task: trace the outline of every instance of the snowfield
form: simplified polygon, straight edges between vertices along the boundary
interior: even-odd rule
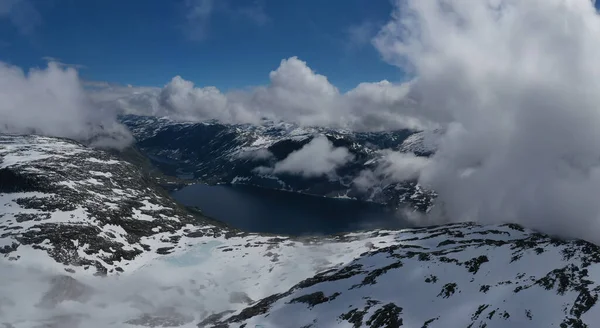
[[[179,206],[140,169],[112,155],[67,140],[35,136],[0,135],[0,327],[257,327],[466,327],[593,327],[600,319],[599,308],[596,304],[600,287],[600,248],[587,242],[562,240],[534,232],[515,225],[481,226],[468,223],[397,231],[368,231],[328,236],[299,238],[245,233],[210,220]]]

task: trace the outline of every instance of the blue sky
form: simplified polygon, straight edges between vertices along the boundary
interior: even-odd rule
[[[177,0],[168,1],[148,0],[114,0],[92,1],[64,0],[2,0],[14,4],[9,13],[0,3],[0,60],[25,68],[46,66],[43,57],[55,57],[66,63],[83,65],[79,72],[84,79],[137,85],[162,86],[177,74],[201,86],[214,85],[223,91],[267,83],[269,72],[277,68],[282,59],[297,56],[318,73],[326,75],[332,83],[342,90],[348,90],[361,82],[383,80],[398,81],[402,79],[402,71],[383,62],[376,50],[369,44],[369,39],[389,18],[392,8],[391,0]]]

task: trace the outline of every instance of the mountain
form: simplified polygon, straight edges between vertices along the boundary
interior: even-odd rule
[[[369,248],[363,239],[380,236],[380,231],[316,238],[298,238],[252,234],[234,229],[179,206],[141,169],[108,152],[90,148],[70,140],[38,136],[0,135],[0,277],[0,323],[13,327],[30,327],[49,322],[58,326],[124,326],[127,321],[152,326],[157,322],[177,322],[184,324],[198,322],[213,313],[239,309],[251,300],[263,298],[274,292],[282,292],[298,281],[308,278],[322,269],[347,263]],[[118,304],[118,312],[107,315],[106,304]],[[184,302],[195,307],[173,309],[173,304]],[[69,301],[85,303],[83,308],[70,308]],[[35,290],[29,290],[29,285],[36,285]],[[40,311],[47,306],[51,308],[47,311]]]
[[[140,260],[148,254],[166,252],[167,248],[179,247],[179,240],[193,227],[200,229],[206,222],[190,214],[170,199],[166,193],[155,188],[153,183],[140,169],[105,152],[86,147],[73,141],[39,136],[18,136],[0,135],[0,234],[1,238],[0,253],[12,260],[18,260],[26,254],[44,252],[58,263],[64,264],[67,271],[89,270],[97,274],[104,274],[134,269],[140,266]],[[222,233],[216,229],[205,232],[212,235]]]
[[[163,118],[128,115],[121,117],[121,122],[128,126],[137,140],[136,145],[159,169],[169,175],[210,184],[247,184],[266,188],[284,190],[329,197],[339,197],[370,201],[397,207],[406,206],[421,211],[428,211],[435,194],[424,189],[413,180],[378,184],[367,189],[360,189],[353,181],[360,176],[362,171],[376,168],[386,150],[390,150],[414,153],[419,156],[429,156],[435,151],[434,145],[425,141],[423,132],[404,130],[388,132],[356,132],[313,127],[309,128],[286,123],[265,122],[261,125],[224,124],[216,122],[193,123],[189,122],[178,122]],[[333,175],[312,176],[308,177],[295,174],[266,172],[257,168],[271,167],[276,163],[285,159],[292,153],[301,149],[319,135],[323,135],[336,147],[347,148],[353,159],[337,168]]]
[[[462,223],[395,231],[387,230],[364,231],[330,236],[298,237],[245,233],[212,220],[176,204],[144,170],[109,152],[90,148],[69,140],[37,136],[0,135],[0,327],[13,327],[329,327],[592,327],[600,318],[600,307],[596,305],[600,288],[600,250],[598,246],[579,240],[564,240],[532,231],[513,224],[490,226]]]
[[[456,224],[429,228],[408,230],[391,234],[391,240],[374,243],[371,250],[344,266],[325,270],[310,278],[298,283],[285,292],[271,295],[238,312],[205,323],[205,327],[312,327],[442,327],[593,327],[600,318],[600,308],[596,305],[600,291],[600,248],[584,241],[565,241],[529,231],[515,225],[484,227],[471,224]]]

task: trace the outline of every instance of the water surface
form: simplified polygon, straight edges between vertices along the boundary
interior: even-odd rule
[[[178,201],[187,206],[195,206],[201,209],[206,215],[240,229],[251,232],[299,235],[329,234],[369,229],[395,229],[409,227],[410,225],[399,212],[377,204],[353,200],[328,198],[240,185],[219,185],[213,186],[201,184],[196,184],[184,188],[173,193],[173,197]]]

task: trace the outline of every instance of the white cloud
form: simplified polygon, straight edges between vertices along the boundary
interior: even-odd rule
[[[386,185],[399,182],[418,179],[423,169],[425,169],[429,162],[429,158],[416,156],[411,153],[405,153],[386,150],[382,152],[382,157],[379,159],[375,168],[371,170],[363,170],[358,177],[354,180],[354,184],[361,189],[368,189],[376,185]]]
[[[66,67],[70,67],[78,70],[86,68],[86,66],[85,65],[77,64],[70,64],[62,62],[59,58],[57,58],[49,56],[45,56],[41,59],[49,63],[50,62],[52,62],[59,66],[64,68]]]
[[[436,190],[447,219],[457,221],[468,220],[491,223],[512,221],[548,232],[600,242],[600,202],[596,199],[600,193],[600,92],[600,18],[590,0],[495,0],[477,1],[443,0],[435,1],[397,0],[397,9],[391,21],[382,29],[374,43],[388,62],[411,69],[418,77],[413,83],[411,93],[419,102],[419,112],[431,120],[447,124],[447,131],[440,142],[438,151],[420,175],[420,181]]]
[[[337,116],[336,112],[340,110],[337,101],[340,95],[338,89],[328,82],[326,77],[313,71],[302,61],[295,57],[282,61],[278,69],[269,73],[270,82],[269,86],[256,88],[246,100],[245,105],[256,112],[262,112],[264,116],[274,119],[278,119],[295,122],[306,125],[318,125],[323,122],[330,122]]]
[[[422,128],[428,124],[418,113],[410,94],[410,84],[398,85],[385,81],[374,83],[363,83],[347,93],[342,93],[323,76],[313,71],[307,64],[296,57],[282,60],[278,68],[269,74],[270,81],[268,85],[224,93],[213,87],[198,87],[178,76],[162,89],[148,88],[100,88],[92,92],[92,97],[104,106],[114,108],[127,113],[136,113],[144,115],[165,115],[177,120],[201,121],[213,119],[228,123],[258,123],[264,118],[289,122],[307,126],[326,126],[368,131],[410,128]]]
[[[203,120],[217,118],[222,120],[226,120],[227,99],[216,87],[196,88],[192,82],[184,80],[181,77],[177,76],[163,88],[158,96],[159,105],[168,113],[184,120],[192,118]]]
[[[283,173],[300,175],[307,178],[325,176],[334,176],[336,169],[353,160],[354,156],[344,147],[336,147],[324,136],[319,136],[314,138],[307,144],[300,149],[289,154],[286,158],[281,161],[276,163],[273,168],[259,167],[257,171],[264,174],[268,173],[275,174],[283,174]]]
[[[132,141],[132,137],[125,127],[117,123],[113,112],[97,108],[89,98],[79,80],[76,70],[69,68],[61,68],[57,63],[49,63],[46,69],[32,69],[27,75],[19,68],[0,62],[0,132],[7,133],[33,133],[70,138],[100,146],[121,147],[125,146]]]
[[[0,0],[0,18],[8,18],[14,26],[18,29],[21,34],[26,35],[31,35],[42,22],[41,15],[30,0]]]

